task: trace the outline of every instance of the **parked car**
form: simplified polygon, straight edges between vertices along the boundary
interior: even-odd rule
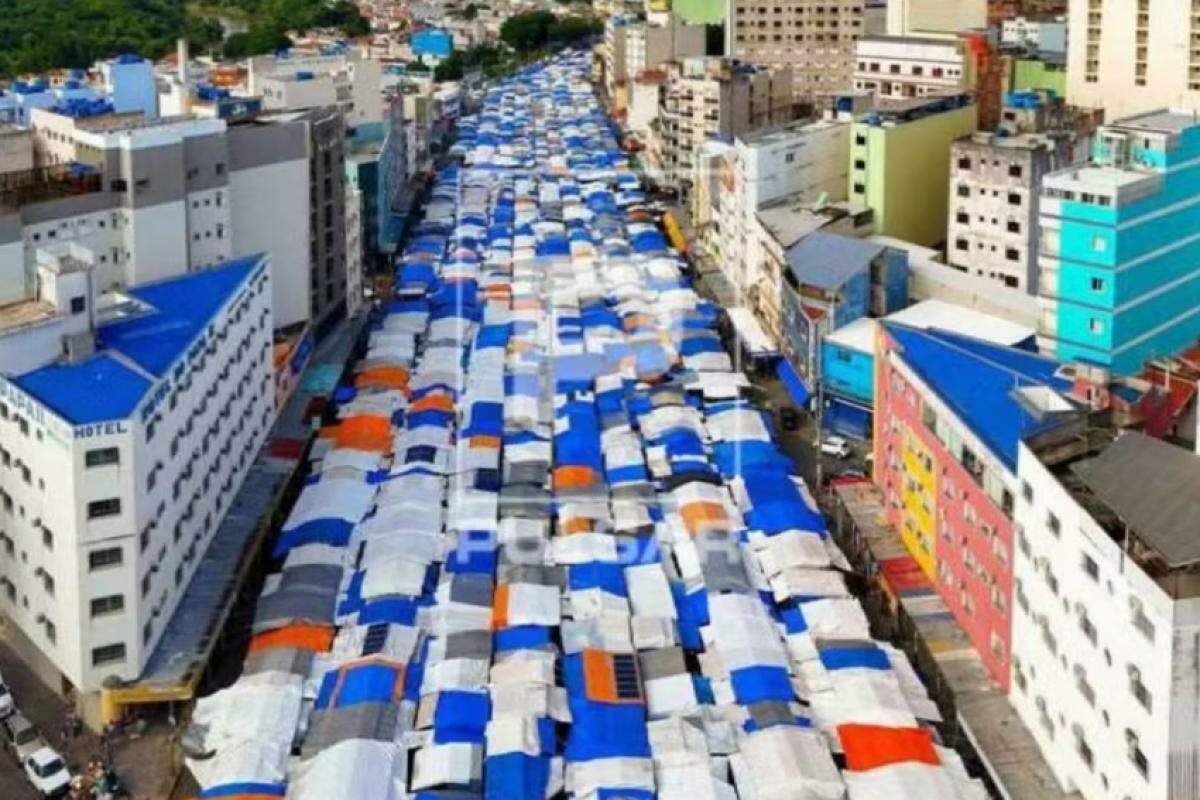
[[[828,436],[823,439],[819,448],[823,454],[835,457],[841,459],[848,457],[851,452],[849,444],[846,439],[839,436]]]
[[[0,676],[0,720],[4,719],[12,715],[16,710],[13,698],[9,689],[4,681],[2,676]]]
[[[37,751],[47,747],[47,744],[33,724],[19,712],[15,712],[0,723],[0,731],[3,735],[7,746],[15,755],[20,763],[24,764],[27,758]]]
[[[43,798],[61,798],[67,794],[71,781],[71,775],[62,757],[52,748],[42,747],[22,761],[26,777]]]

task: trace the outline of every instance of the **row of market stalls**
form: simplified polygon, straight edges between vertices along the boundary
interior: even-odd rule
[[[951,800],[987,796],[932,731],[939,714],[903,654],[870,637],[866,617],[846,585],[847,563],[829,537],[810,494],[774,441],[770,419],[743,397],[749,382],[733,365],[715,329],[719,311],[692,290],[679,256],[644,210],[641,187],[587,81],[589,57],[576,53],[525,70],[488,91],[481,112],[460,122],[455,165],[442,169],[414,238],[396,266],[396,296],[384,304],[352,381],[335,392],[337,420],[321,432],[306,483],[274,547],[279,569],[265,582],[241,678],[198,704],[188,733],[189,765],[206,799],[586,798]]]

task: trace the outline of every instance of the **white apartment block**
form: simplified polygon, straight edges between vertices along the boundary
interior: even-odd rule
[[[829,202],[845,200],[847,192],[850,127],[849,121],[821,120],[814,122],[799,122],[738,136],[728,154],[720,191],[711,199],[715,201],[716,255],[729,282],[740,296],[745,296],[765,281],[762,229],[756,222],[756,213],[766,205],[784,198],[796,203],[810,204],[819,199]]]
[[[1200,109],[1200,7],[1190,0],[1071,0],[1068,7],[1067,78],[1067,99],[1070,104],[1087,108],[1104,108],[1108,119],[1117,119],[1164,107]]]
[[[304,54],[254,56],[248,60],[247,90],[251,96],[262,96],[264,109],[275,111],[294,111],[317,107],[336,106],[342,111],[348,127],[383,121],[382,63],[352,50],[332,55]]]
[[[0,307],[0,548],[0,611],[45,658],[35,665],[48,685],[56,686],[60,677],[87,696],[110,678],[136,679],[152,652],[264,439],[274,415],[270,260],[265,256],[243,259],[208,270],[102,296],[95,292],[88,252],[78,246],[60,245],[39,250],[37,291],[21,302]]]
[[[231,125],[221,119],[184,117],[147,119],[138,114],[77,118],[37,109],[31,113],[36,165],[51,168],[48,174],[28,175],[25,189],[6,198],[10,213],[0,227],[0,303],[5,299],[5,290],[19,296],[33,276],[37,248],[71,241],[95,253],[94,281],[99,292],[177,276],[234,258],[262,252],[271,253],[274,270],[274,319],[281,328],[309,318],[309,139],[303,123],[249,121]],[[69,164],[87,165],[95,174],[75,176]],[[7,247],[19,240],[24,247]]]
[[[1039,52],[1065,53],[1067,41],[1067,23],[1065,18],[1047,19],[1028,18],[1023,16],[1005,19],[1001,23],[1000,42],[1005,45],[1028,47]]]
[[[920,98],[933,95],[952,94],[968,90],[967,82],[968,72],[960,43],[954,38],[943,39],[886,36],[861,38],[857,45],[853,84],[856,90],[870,91],[878,97],[893,98]]]
[[[1016,505],[1017,543],[1014,554],[1013,677],[1010,698],[1066,792],[1077,792],[1086,800],[1171,800],[1200,796],[1200,775],[1194,766],[1200,759],[1200,670],[1200,586],[1196,486],[1200,484],[1200,455],[1135,432],[1124,432],[1114,441],[1076,430],[1073,435],[1021,444],[1017,464],[1022,494]]]
[[[963,272],[990,279],[1009,287],[1036,294],[1039,202],[1043,174],[1066,165],[1066,141],[1035,133],[1008,135],[980,132],[954,142],[951,148],[947,262]]]
[[[773,70],[722,58],[703,58],[697,57],[666,65],[666,81],[660,94],[659,112],[652,126],[647,151],[648,170],[668,183],[685,188],[692,181],[696,154],[704,143],[713,138],[727,138],[793,119],[795,109],[790,68]]]
[[[819,94],[843,91],[849,86],[855,60],[855,44],[865,32],[865,0],[728,0],[726,23],[726,54],[748,62],[770,66],[787,66],[792,70],[794,91],[797,98],[811,100]]]

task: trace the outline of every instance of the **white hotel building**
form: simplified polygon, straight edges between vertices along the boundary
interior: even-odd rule
[[[0,306],[0,611],[23,635],[32,666],[53,686],[55,673],[86,696],[112,677],[129,680],[139,675],[265,438],[274,417],[270,259],[256,255],[190,274],[103,295],[94,292],[94,251],[67,244],[37,252],[36,292],[28,299]]]
[[[1011,700],[1067,792],[1077,791],[1085,800],[1170,800],[1200,797],[1200,502],[1200,455],[1132,431],[1113,438],[1094,430],[1035,444],[1021,443],[1017,463],[1021,492],[1016,506],[1017,540],[1014,556]]]

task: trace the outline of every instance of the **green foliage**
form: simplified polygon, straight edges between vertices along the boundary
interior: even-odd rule
[[[499,47],[491,45],[478,45],[467,50],[457,50],[437,65],[434,72],[434,80],[443,81],[461,80],[468,71],[479,70],[487,77],[497,77],[515,69],[516,63],[511,56]]]
[[[0,0],[0,76],[8,77],[62,67],[87,67],[99,58],[130,52],[157,59],[171,50],[177,37],[186,36],[198,51],[212,51],[221,47],[222,32],[218,19],[223,16],[252,22],[247,32],[230,36],[222,49],[231,57],[270,52],[290,44],[284,32],[315,27],[337,27],[350,37],[369,34],[369,25],[350,0],[338,0],[330,5],[323,0],[208,0],[203,6],[187,7],[183,0]]]
[[[578,42],[601,31],[603,27],[599,21],[591,17],[571,16],[559,18],[549,11],[533,11],[509,17],[502,25],[500,32],[502,40],[520,54],[527,54],[544,49],[551,45],[560,47]]]

